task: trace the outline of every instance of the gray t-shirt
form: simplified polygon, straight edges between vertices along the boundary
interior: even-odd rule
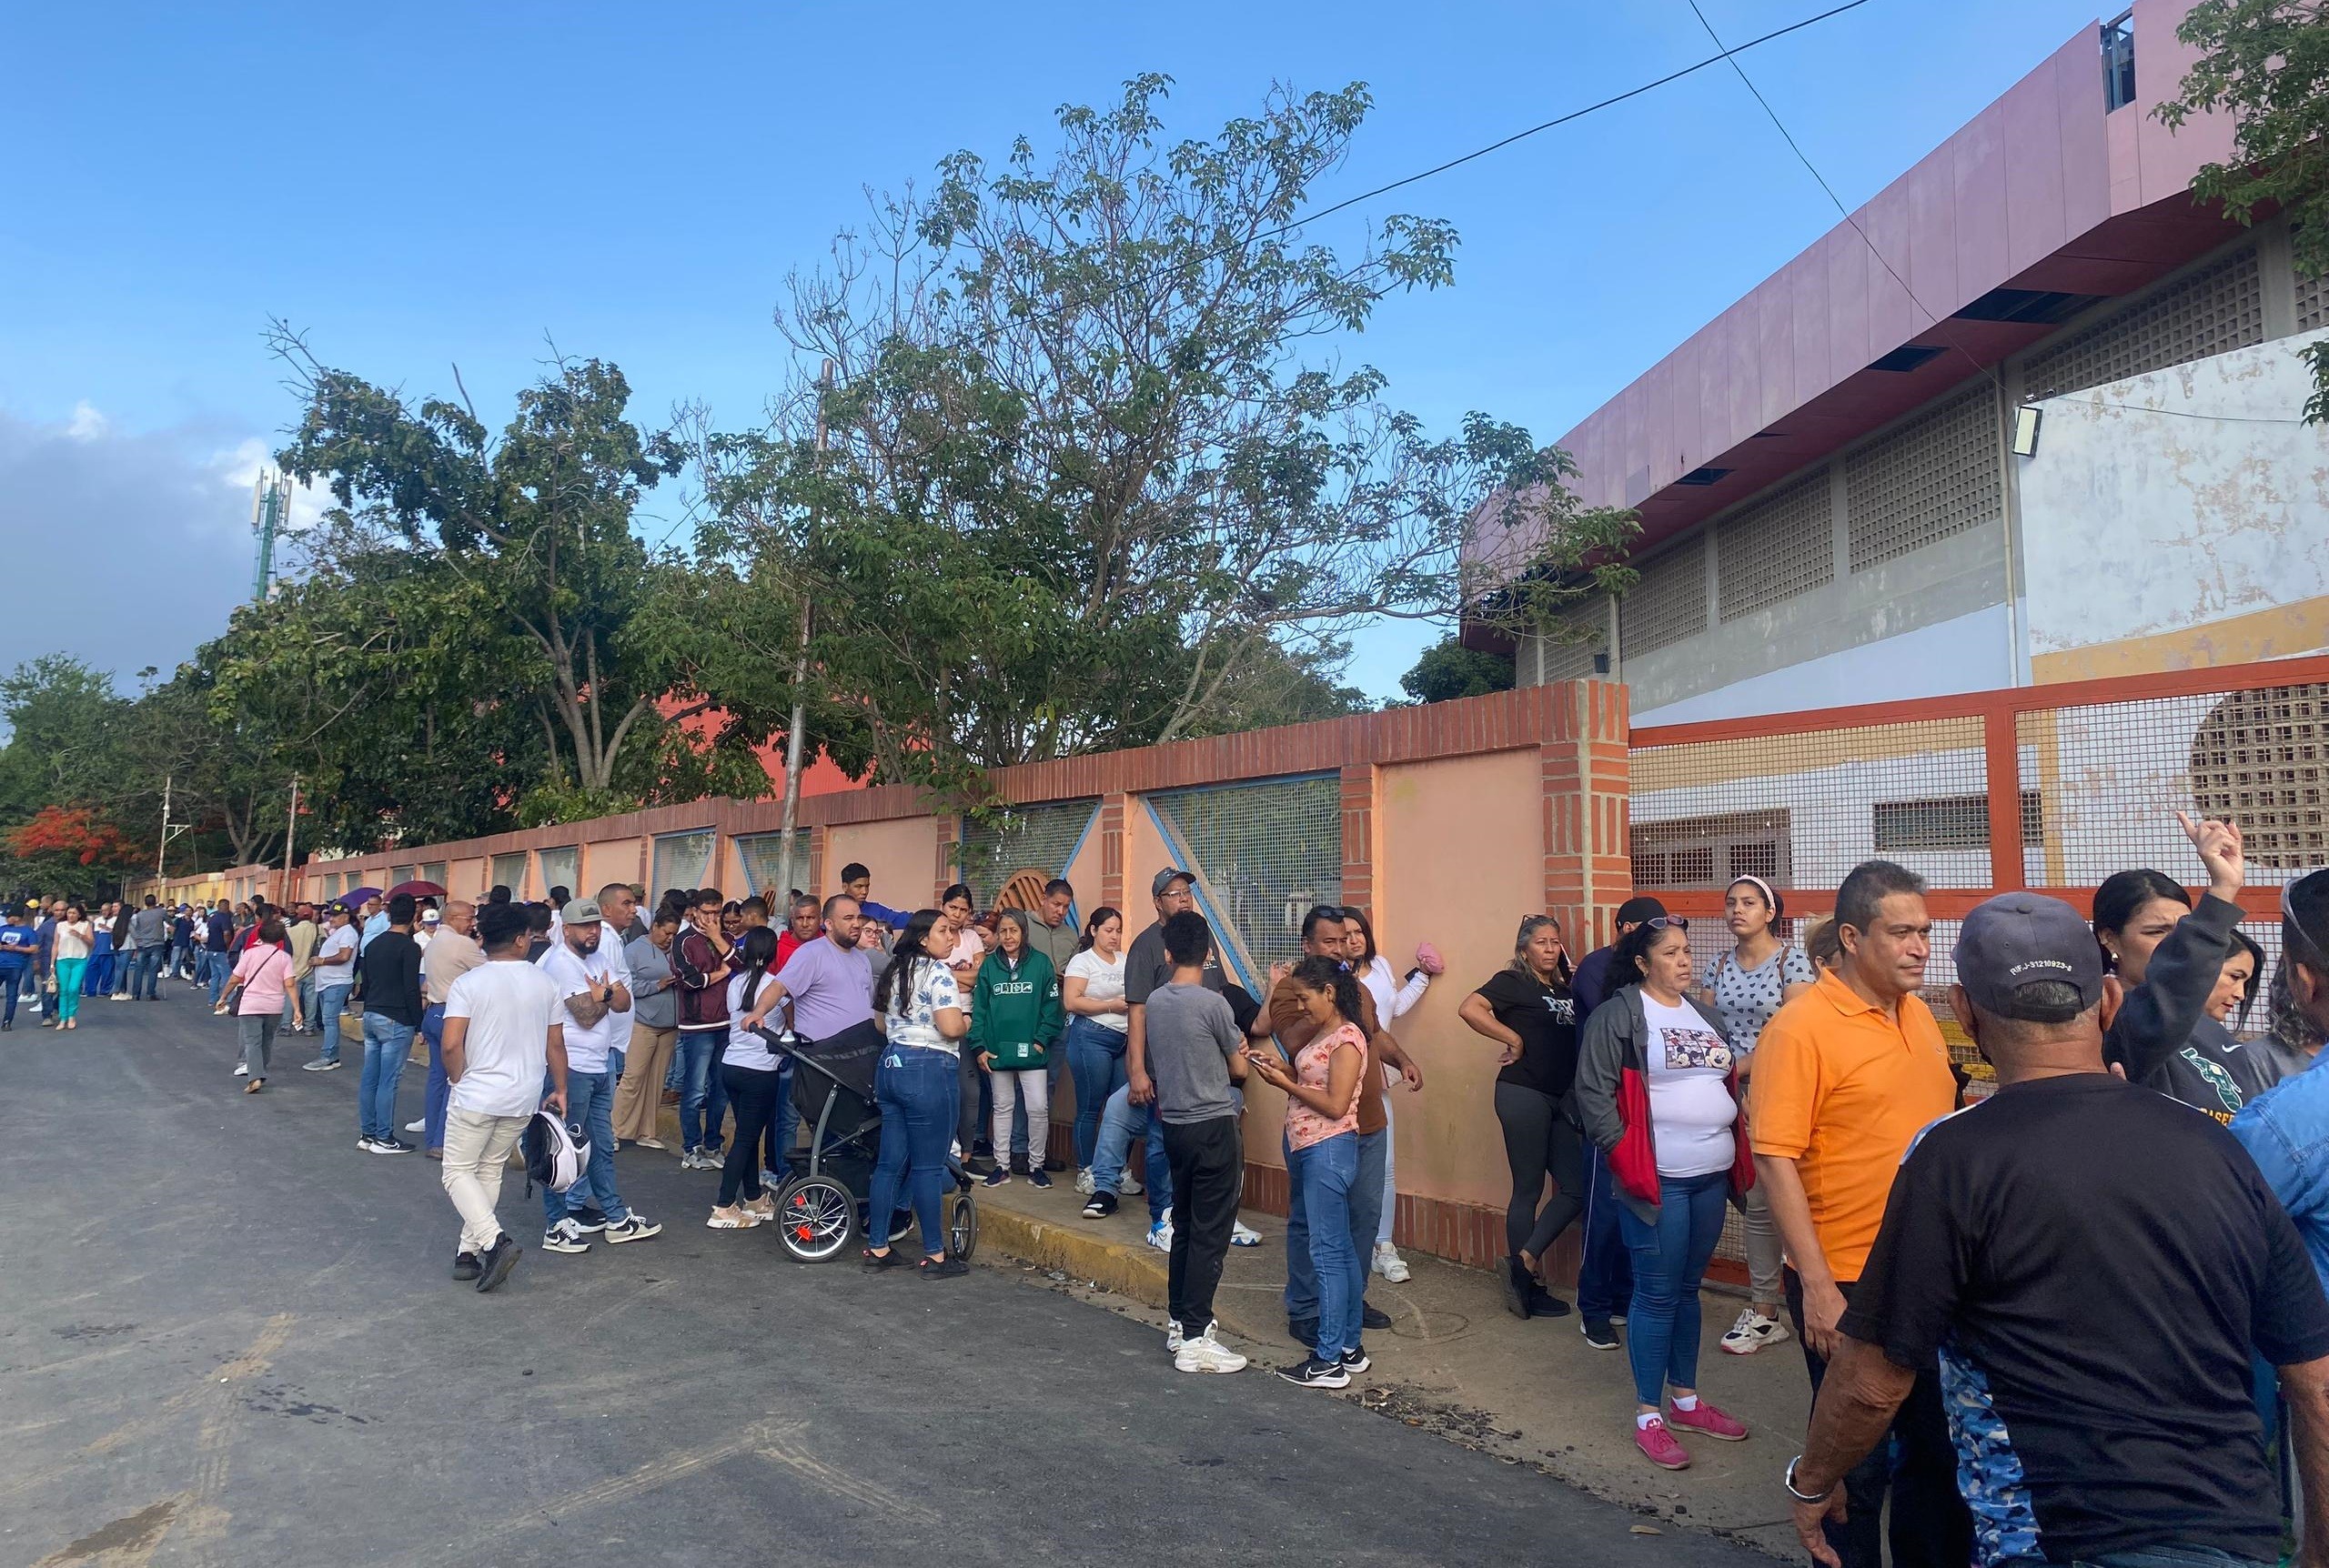
[[[1227,1068],[1228,1058],[1245,1043],[1227,1001],[1219,993],[1202,985],[1166,983],[1151,991],[1145,1004],[1145,1069],[1155,1085],[1159,1117],[1166,1124],[1188,1124],[1235,1114],[1237,1107]]]
[[[1125,962],[1125,997],[1129,1005],[1144,1005],[1152,990],[1165,985],[1174,966],[1164,944],[1161,921],[1157,921],[1140,933],[1128,950]],[[1219,944],[1217,940],[1210,947],[1204,968],[1204,988],[1218,993],[1226,981],[1219,959]]]

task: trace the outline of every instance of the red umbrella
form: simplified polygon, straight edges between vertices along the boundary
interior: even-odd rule
[[[444,898],[447,890],[437,884],[423,880],[409,880],[397,884],[383,897],[392,899],[399,895],[409,895],[417,899],[424,897]]]

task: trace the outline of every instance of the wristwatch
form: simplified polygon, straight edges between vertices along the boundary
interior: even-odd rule
[[[1809,1504],[1826,1503],[1835,1490],[1832,1484],[1827,1491],[1818,1494],[1808,1494],[1799,1490],[1795,1484],[1796,1470],[1803,1455],[1798,1454],[1788,1462],[1783,1476],[1783,1485],[1789,1495],[1797,1502]]]

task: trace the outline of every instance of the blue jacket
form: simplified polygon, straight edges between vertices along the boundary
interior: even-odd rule
[[[2323,1050],[2309,1068],[2247,1102],[2232,1119],[2229,1129],[2246,1149],[2299,1231],[2317,1274],[2329,1288],[2329,1074],[2322,1069],[2329,1060],[2329,1050]]]

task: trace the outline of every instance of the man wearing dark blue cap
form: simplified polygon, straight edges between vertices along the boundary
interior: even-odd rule
[[[1968,914],[1955,952],[1954,1012],[1999,1079],[1991,1098],[1930,1126],[1912,1145],[1891,1191],[1880,1232],[1839,1325],[1840,1339],[1816,1405],[1807,1447],[1784,1476],[1800,1536],[1817,1563],[1839,1561],[1823,1526],[1841,1513],[1840,1481],[1885,1432],[1921,1368],[1936,1361],[1981,1565],[2072,1563],[2115,1568],[2174,1560],[2240,1568],[2278,1560],[2281,1526],[2249,1378],[2255,1353],[2280,1368],[2309,1515],[2329,1504],[2329,1307],[2292,1224],[2238,1141],[2213,1120],[2109,1072],[2102,1058],[2104,980],[2098,949],[2076,911],[2056,900],[2018,891],[1990,900]],[[2324,1562],[2317,1530],[2296,1561]]]

